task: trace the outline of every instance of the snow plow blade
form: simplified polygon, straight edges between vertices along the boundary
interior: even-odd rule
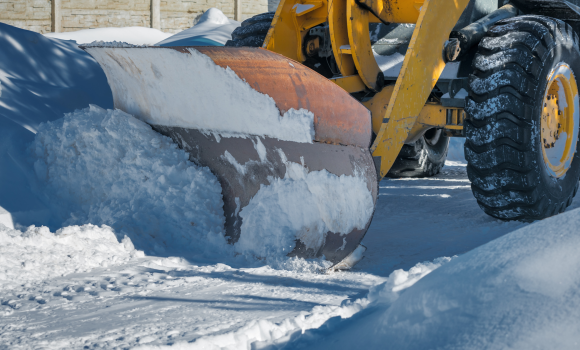
[[[346,232],[326,217],[325,227],[334,227],[322,234],[322,239],[308,236],[317,227],[302,227],[296,235],[296,245],[288,255],[309,258],[324,256],[334,264],[338,264],[358,247],[368,228],[374,211],[378,188],[377,174],[369,148],[371,140],[371,119],[369,111],[338,86],[299,63],[264,49],[219,47],[97,47],[82,47],[97,60],[106,73],[116,107],[148,123],[158,132],[169,137],[188,153],[191,161],[199,165],[208,167],[217,177],[222,187],[225,219],[225,233],[230,243],[235,244],[244,233],[244,210],[260,190],[269,187],[277,179],[288,178],[291,165],[300,165],[306,174],[326,171],[331,174],[355,178],[363,183],[372,203],[363,220]],[[356,198],[346,198],[341,208],[357,208]],[[311,130],[304,129],[309,117]],[[340,216],[349,216],[346,209]]]

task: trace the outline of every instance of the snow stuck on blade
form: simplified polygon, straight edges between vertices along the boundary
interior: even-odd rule
[[[286,254],[295,248],[295,239],[299,238],[308,248],[316,252],[323,245],[327,231],[346,234],[355,229],[363,229],[372,216],[374,206],[372,197],[363,177],[343,175],[339,177],[325,170],[308,172],[301,164],[286,161],[286,176],[282,179],[271,179],[269,187],[264,185],[241,212],[243,222],[241,227],[242,233],[236,245],[236,251],[246,253],[250,252],[258,256],[273,256]]]
[[[251,88],[249,84],[241,79],[229,68],[225,69],[217,65],[207,56],[189,47],[186,54],[172,49],[152,48],[89,48],[85,49],[103,66],[115,99],[115,107],[141,118],[148,124],[190,128],[242,137],[252,136],[267,136],[281,140],[311,143],[314,136],[314,114],[304,109],[286,111],[282,117],[272,98]]]

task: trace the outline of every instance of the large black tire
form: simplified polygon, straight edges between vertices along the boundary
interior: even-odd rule
[[[438,174],[443,167],[447,156],[449,142],[449,138],[443,134],[441,130],[431,129],[427,133],[412,144],[405,144],[387,175],[387,177],[397,178],[404,177],[428,177]]]
[[[266,37],[268,30],[270,29],[271,23],[274,17],[274,12],[269,12],[265,13],[259,14],[243,21],[240,27],[236,28],[232,33],[232,40],[228,40],[224,46],[237,47],[261,47]]]
[[[551,175],[544,157],[540,125],[548,86],[548,78],[556,66],[566,63],[574,74],[580,74],[580,52],[578,46],[578,37],[570,26],[559,20],[547,17],[527,15],[498,22],[480,43],[473,64],[475,71],[470,81],[470,91],[465,110],[468,116],[464,126],[466,135],[465,154],[468,163],[467,170],[473,193],[479,205],[487,214],[500,219],[532,221],[561,213],[570,205],[577,191],[580,172],[580,142],[569,147],[576,152],[563,177]]]

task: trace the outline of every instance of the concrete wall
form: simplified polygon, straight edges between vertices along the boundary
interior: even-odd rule
[[[0,0],[0,22],[6,23],[18,27],[42,33],[50,32],[51,26],[51,5],[50,0]]]
[[[136,26],[151,27],[151,0],[61,0],[61,17],[62,31],[73,31],[90,28]],[[234,0],[160,0],[161,30],[167,32],[177,32],[192,26],[196,18],[209,8],[214,7],[219,9],[230,18],[234,19]],[[51,0],[0,0],[0,21],[17,27],[42,33],[51,32]],[[242,19],[268,11],[268,0],[242,0]]]
[[[61,0],[62,28],[62,32],[74,31],[91,28],[108,27],[116,27],[137,26],[150,27],[150,0]]]

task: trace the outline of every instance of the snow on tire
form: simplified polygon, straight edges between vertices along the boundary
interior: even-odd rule
[[[487,35],[480,43],[473,64],[475,71],[470,81],[470,92],[465,109],[468,116],[464,126],[466,135],[465,154],[468,163],[467,172],[472,185],[472,191],[480,207],[488,214],[497,218],[509,220],[537,220],[563,212],[570,204],[577,191],[580,174],[580,156],[578,152],[578,98],[575,74],[580,74],[580,51],[578,47],[578,37],[570,26],[561,21],[549,17],[528,15],[503,20],[490,30]],[[553,80],[558,71],[567,71],[570,88],[557,89],[562,84]],[[558,139],[567,140],[560,158],[550,156],[556,149]],[[567,117],[564,127],[555,121],[554,134],[546,130],[550,120]],[[567,127],[569,134],[559,132]],[[573,100],[566,103],[566,97]]]

